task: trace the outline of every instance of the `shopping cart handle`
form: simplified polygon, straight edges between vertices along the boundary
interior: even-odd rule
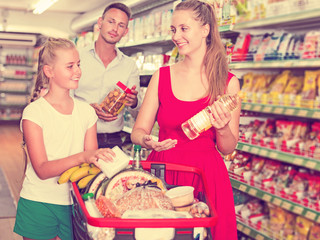
[[[177,185],[173,185],[169,184],[165,181],[166,165],[165,164],[157,163],[151,163],[151,165],[150,172],[154,175],[162,180],[165,185],[167,189],[171,189],[172,188],[177,187]]]

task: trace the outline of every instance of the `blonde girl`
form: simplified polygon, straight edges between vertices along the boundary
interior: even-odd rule
[[[61,38],[49,38],[44,44],[39,53],[38,70],[34,91],[32,95],[31,103],[24,109],[20,126],[23,134],[30,160],[27,167],[18,205],[14,231],[25,239],[52,239],[73,240],[71,220],[71,200],[69,195],[70,183],[57,185],[58,176],[66,170],[82,163],[93,163],[97,165],[97,159],[102,159],[106,161],[111,161],[114,154],[110,149],[97,149],[96,126],[97,117],[93,108],[88,104],[70,97],[69,90],[77,88],[81,73],[79,56],[74,44],[70,40]],[[40,94],[44,89],[48,89],[44,96]]]

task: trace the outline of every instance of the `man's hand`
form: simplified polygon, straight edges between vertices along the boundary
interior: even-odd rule
[[[130,108],[135,108],[137,106],[138,100],[137,98],[138,92],[135,90],[136,88],[135,84],[131,89],[131,93],[129,93],[127,94],[125,99],[126,101],[125,105],[128,106],[132,107]]]
[[[89,104],[95,109],[97,115],[99,119],[109,122],[116,120],[118,118],[117,116],[113,116],[112,114],[104,112],[99,104],[95,103],[91,103],[93,104]]]

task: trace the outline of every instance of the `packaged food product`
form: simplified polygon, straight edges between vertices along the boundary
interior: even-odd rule
[[[316,240],[320,239],[320,226],[319,224],[315,224],[311,227],[308,240]]]
[[[302,94],[301,92],[302,99],[315,99],[316,93],[316,84],[317,78],[320,73],[320,71],[314,71],[309,70],[305,71],[304,83],[303,85]]]
[[[116,116],[121,112],[125,105],[125,100],[126,94],[131,93],[131,91],[129,88],[119,81],[116,88],[110,92],[108,94],[105,98],[101,103],[100,105],[102,109],[106,112],[108,112],[114,116]]]
[[[295,230],[296,228],[296,234],[298,238],[296,239],[303,240],[307,240],[309,232],[313,224],[313,222],[312,221],[301,216],[297,216],[296,221]]]

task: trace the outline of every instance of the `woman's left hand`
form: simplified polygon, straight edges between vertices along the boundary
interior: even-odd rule
[[[231,119],[231,114],[225,106],[221,102],[217,101],[216,101],[210,106],[211,114],[209,114],[211,125],[212,123],[213,127],[217,129],[218,130],[223,128],[227,126]]]

